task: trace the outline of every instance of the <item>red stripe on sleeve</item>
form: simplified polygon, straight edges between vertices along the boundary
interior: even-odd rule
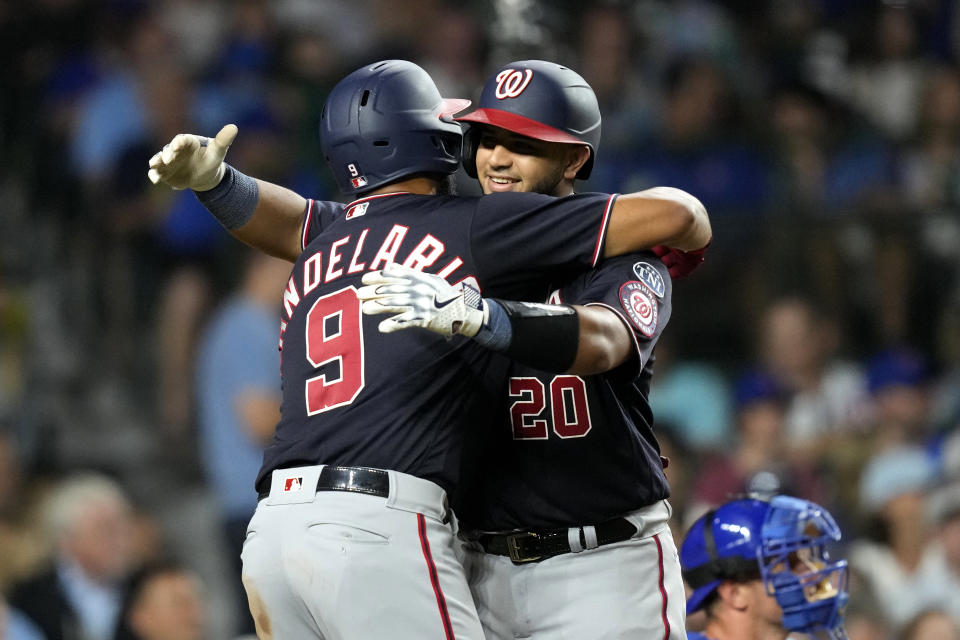
[[[307,242],[307,236],[309,227],[312,217],[314,201],[315,200],[311,199],[308,202],[307,210],[304,221],[301,242],[301,250],[305,250]]]
[[[595,247],[592,261],[592,265],[596,266],[600,259],[605,238],[613,205],[616,198],[616,194],[612,194],[608,199]]]

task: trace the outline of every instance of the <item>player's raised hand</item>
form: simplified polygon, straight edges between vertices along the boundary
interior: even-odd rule
[[[660,259],[668,269],[672,279],[676,280],[688,276],[700,266],[704,261],[704,256],[711,242],[708,242],[707,245],[700,249],[692,251],[683,251],[660,245],[653,247],[652,250]]]
[[[362,312],[368,315],[389,313],[396,314],[378,324],[383,334],[413,327],[426,329],[445,336],[460,334],[470,337],[475,336],[482,326],[485,317],[484,302],[478,291],[467,285],[460,287],[451,286],[443,278],[396,264],[389,264],[382,270],[364,274],[362,281],[364,285],[356,294],[362,302]]]
[[[206,191],[218,185],[223,177],[225,169],[223,161],[229,147],[236,137],[238,130],[235,124],[228,124],[221,129],[214,139],[192,134],[178,134],[174,138],[149,160],[148,178],[155,184],[162,182],[175,189],[191,189],[195,191]]]

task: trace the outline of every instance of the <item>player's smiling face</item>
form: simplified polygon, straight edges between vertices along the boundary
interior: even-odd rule
[[[551,195],[567,195],[572,192],[572,182],[578,170],[589,157],[589,149],[583,146],[542,141],[496,127],[480,125],[476,157],[477,174],[484,194],[509,191],[520,192],[536,192]]]

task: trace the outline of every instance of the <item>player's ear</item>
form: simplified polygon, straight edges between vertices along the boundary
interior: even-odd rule
[[[750,592],[749,585],[744,583],[731,580],[727,580],[722,582],[717,588],[717,592],[719,597],[727,607],[739,611],[743,611],[748,608],[750,601]]]
[[[590,156],[590,149],[585,145],[566,145],[570,148],[568,148],[564,166],[564,178],[568,180],[574,180],[580,169],[588,160]]]

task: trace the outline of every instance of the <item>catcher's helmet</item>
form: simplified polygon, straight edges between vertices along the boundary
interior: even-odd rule
[[[843,628],[843,613],[847,600],[847,562],[843,560],[831,564],[825,545],[841,538],[840,531],[830,513],[810,501],[780,495],[769,500],[743,499],[731,501],[708,513],[695,522],[685,537],[680,554],[684,578],[693,590],[687,601],[687,615],[698,610],[724,579],[761,578],[768,593],[775,597],[783,613],[784,629],[807,633],[823,630],[833,639],[846,638]]]
[[[469,106],[470,100],[443,99],[431,77],[419,66],[404,60],[388,60],[368,65],[348,75],[333,88],[327,98],[320,119],[321,148],[340,189],[345,193],[362,193],[409,175],[422,172],[448,174],[455,172],[459,164],[462,145],[462,129],[451,116]]]
[[[601,136],[601,118],[596,95],[588,83],[573,70],[555,63],[538,60],[528,60],[509,63],[492,75],[483,89],[477,109],[460,117],[455,120],[496,126],[525,136],[551,142],[588,145],[591,156],[577,174],[576,178],[589,178]],[[472,177],[476,178],[476,135],[467,135],[463,159],[466,172]]]

